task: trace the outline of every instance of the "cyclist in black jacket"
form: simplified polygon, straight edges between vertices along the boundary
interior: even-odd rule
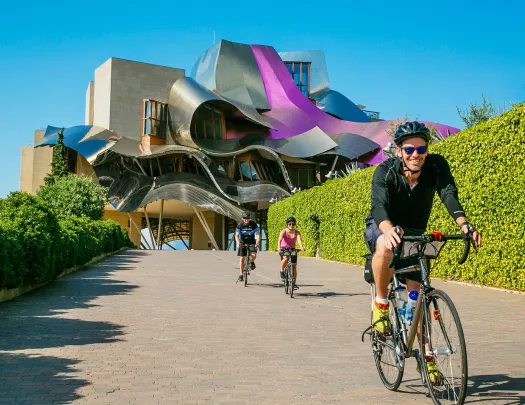
[[[464,233],[472,232],[475,242],[481,247],[481,236],[474,226],[470,224],[458,199],[458,192],[448,164],[443,156],[435,154],[427,155],[428,145],[431,139],[429,129],[422,123],[415,121],[400,125],[395,132],[396,158],[390,158],[378,166],[373,176],[371,198],[371,211],[366,220],[365,241],[372,254],[372,266],[377,294],[373,308],[373,322],[377,331],[384,333],[389,331],[387,290],[393,271],[388,265],[392,256],[392,249],[400,243],[402,234],[414,235],[423,234],[426,229],[436,191],[451,215]],[[407,272],[406,281],[408,291],[419,290],[419,280],[413,279],[420,274],[416,273],[411,277]],[[383,318],[388,322],[376,322]]]
[[[431,138],[429,129],[423,124],[416,121],[399,125],[395,133],[394,141],[396,145],[396,158],[391,158],[380,164],[374,173],[371,194],[371,211],[366,220],[365,241],[372,254],[372,267],[376,289],[376,297],[373,304],[373,327],[378,333],[390,333],[389,302],[387,298],[387,289],[394,270],[388,266],[393,254],[392,249],[398,246],[403,235],[419,235],[425,233],[436,191],[451,215],[464,233],[471,233],[478,246],[481,246],[481,236],[474,226],[468,222],[464,210],[459,202],[457,189],[448,164],[444,157],[436,154],[428,155],[427,150]],[[406,273],[404,280],[408,291],[420,291],[420,272]],[[431,381],[440,381],[442,376],[435,362],[429,359],[427,366]],[[411,265],[417,263],[405,263]]]

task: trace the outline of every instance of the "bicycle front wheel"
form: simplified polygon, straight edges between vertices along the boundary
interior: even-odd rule
[[[466,396],[468,373],[467,353],[465,340],[459,316],[453,302],[447,294],[440,290],[434,289],[427,296],[427,304],[421,320],[421,330],[423,338],[421,340],[421,357],[428,388],[431,396],[435,404],[446,404],[463,405]]]
[[[288,277],[290,281],[289,283],[290,285],[290,298],[293,298],[294,292],[294,286],[293,269],[293,265],[289,265],[288,268]]]
[[[387,389],[394,391],[398,389],[403,377],[405,362],[401,339],[401,325],[396,313],[396,305],[395,300],[391,300],[389,307],[389,315],[391,326],[391,331],[389,335],[385,335],[372,330],[371,339],[372,348],[376,365],[381,381]]]
[[[244,271],[244,283],[245,287],[246,287],[248,283],[249,265],[249,260],[247,259],[245,260]]]

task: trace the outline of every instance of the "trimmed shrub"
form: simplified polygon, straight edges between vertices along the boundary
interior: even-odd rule
[[[463,131],[431,146],[430,152],[442,154],[448,160],[459,190],[460,200],[469,218],[483,233],[483,245],[478,254],[472,253],[465,265],[456,264],[464,245],[453,242],[443,250],[432,271],[433,276],[525,291],[525,103],[494,119]],[[360,257],[367,252],[363,236],[365,226],[364,221],[370,210],[370,186],[375,167],[360,171],[346,178],[329,181],[323,185],[297,194],[269,207],[268,226],[270,243],[276,244],[278,233],[284,226],[284,219],[290,215],[295,215],[306,245],[306,254],[312,256],[319,245],[321,257],[362,265],[365,261]],[[438,230],[444,233],[458,233],[458,228],[437,196],[427,231]]]
[[[41,187],[37,194],[59,217],[75,216],[78,217],[85,216],[93,220],[102,220],[104,207],[107,202],[106,189],[102,186],[95,184],[88,176],[78,176],[70,173],[67,177],[55,177],[53,182],[48,185]]]
[[[116,221],[94,221],[85,216],[79,217],[63,216],[58,219],[54,212],[39,198],[26,193],[14,192],[0,202],[0,288],[12,288],[43,283],[52,280],[65,270],[85,263],[100,254],[113,252],[125,246],[134,247],[127,234]]]

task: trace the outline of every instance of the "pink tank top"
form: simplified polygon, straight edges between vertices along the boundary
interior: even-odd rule
[[[288,237],[288,231],[285,231],[285,232],[281,241],[281,248],[295,248],[296,244],[297,235],[297,231],[295,229],[292,237]]]

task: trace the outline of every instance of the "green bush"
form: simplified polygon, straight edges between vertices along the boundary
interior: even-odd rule
[[[442,252],[433,269],[433,275],[444,278],[468,281],[481,284],[520,290],[525,290],[525,171],[525,103],[490,121],[465,130],[431,147],[431,153],[439,153],[446,157],[456,180],[460,198],[469,218],[483,233],[483,245],[478,254],[472,253],[467,263],[459,266],[457,260],[461,253],[462,245],[450,243]],[[363,237],[365,225],[364,220],[370,210],[370,185],[375,166],[356,173],[344,179],[332,180],[322,185],[297,194],[271,206],[269,210],[268,225],[270,248],[274,249],[279,231],[284,227],[284,219],[290,215],[295,215],[306,245],[306,254],[312,256],[319,246],[321,257],[361,265],[365,262],[360,256],[367,252]],[[429,231],[436,230],[455,233],[459,230],[437,196],[429,223]]]
[[[0,288],[12,288],[43,283],[52,280],[65,270],[85,263],[100,254],[113,252],[125,246],[134,247],[127,234],[116,221],[94,221],[85,216],[80,217],[68,216],[57,216],[42,199],[26,193],[14,192],[0,202]]]
[[[102,219],[104,207],[107,203],[106,188],[96,184],[87,176],[78,176],[70,173],[67,177],[56,177],[53,182],[45,186],[41,187],[37,194],[57,215],[61,217],[74,216],[78,217],[85,216],[93,220],[98,220]]]

